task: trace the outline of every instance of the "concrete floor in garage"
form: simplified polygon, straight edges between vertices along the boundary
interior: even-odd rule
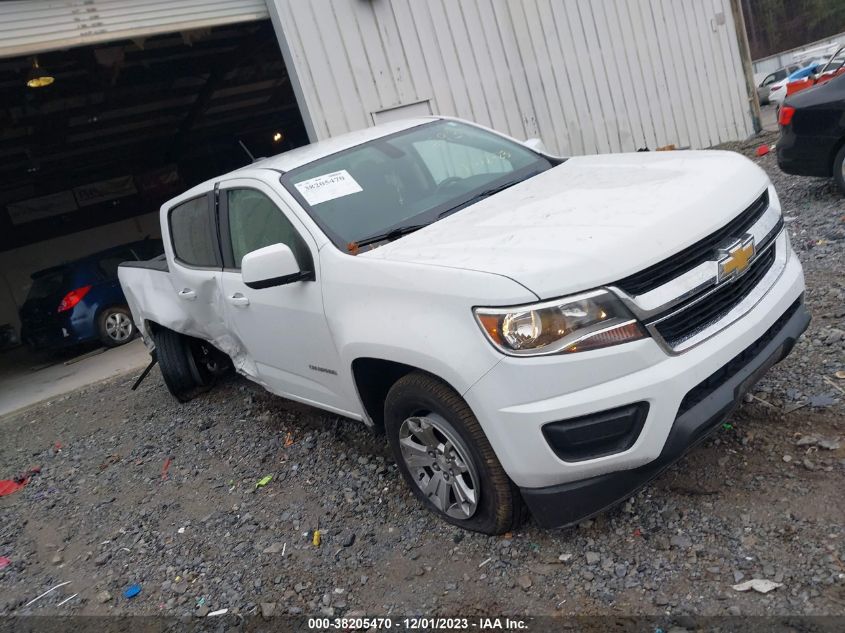
[[[23,346],[4,352],[0,355],[0,418],[38,403],[115,376],[135,371],[139,372],[149,361],[149,356],[141,340],[137,339],[121,347],[109,349],[95,347],[81,350],[79,354],[49,355],[45,353],[33,353]]]

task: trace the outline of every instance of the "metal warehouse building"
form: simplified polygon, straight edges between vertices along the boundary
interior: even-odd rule
[[[158,234],[156,210],[162,202],[180,190],[258,157],[393,118],[438,113],[463,117],[520,138],[540,137],[552,152],[569,154],[629,151],[671,145],[698,148],[749,136],[754,130],[750,62],[737,0],[151,0],[23,0],[0,2],[0,86],[3,123],[0,148],[0,323],[15,323],[34,271],[110,246]]]

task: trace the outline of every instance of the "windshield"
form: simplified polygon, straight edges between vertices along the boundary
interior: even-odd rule
[[[824,67],[821,72],[823,74],[833,72],[839,70],[845,63],[845,47],[838,50],[831,58],[829,62]]]
[[[425,225],[496,189],[524,180],[550,168],[551,161],[523,146],[500,136],[472,126],[452,121],[436,121],[362,144],[293,170],[282,177],[282,182],[336,245],[344,251],[352,244],[394,231]]]

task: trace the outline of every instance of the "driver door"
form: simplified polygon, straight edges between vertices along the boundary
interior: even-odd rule
[[[222,245],[225,265],[221,278],[223,295],[230,329],[254,364],[260,381],[270,392],[349,415],[349,399],[344,395],[339,377],[340,361],[324,314],[317,247],[312,237],[272,188],[258,180],[242,178],[221,183],[219,194]],[[313,271],[312,279],[260,289],[249,288],[243,281],[240,270],[241,260],[248,253],[275,243],[283,243],[290,247],[301,270]]]

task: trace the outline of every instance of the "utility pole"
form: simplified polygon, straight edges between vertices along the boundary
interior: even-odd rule
[[[762,116],[754,78],[751,54],[741,0],[730,0],[744,74],[753,128],[756,134],[762,130],[761,120]]]

